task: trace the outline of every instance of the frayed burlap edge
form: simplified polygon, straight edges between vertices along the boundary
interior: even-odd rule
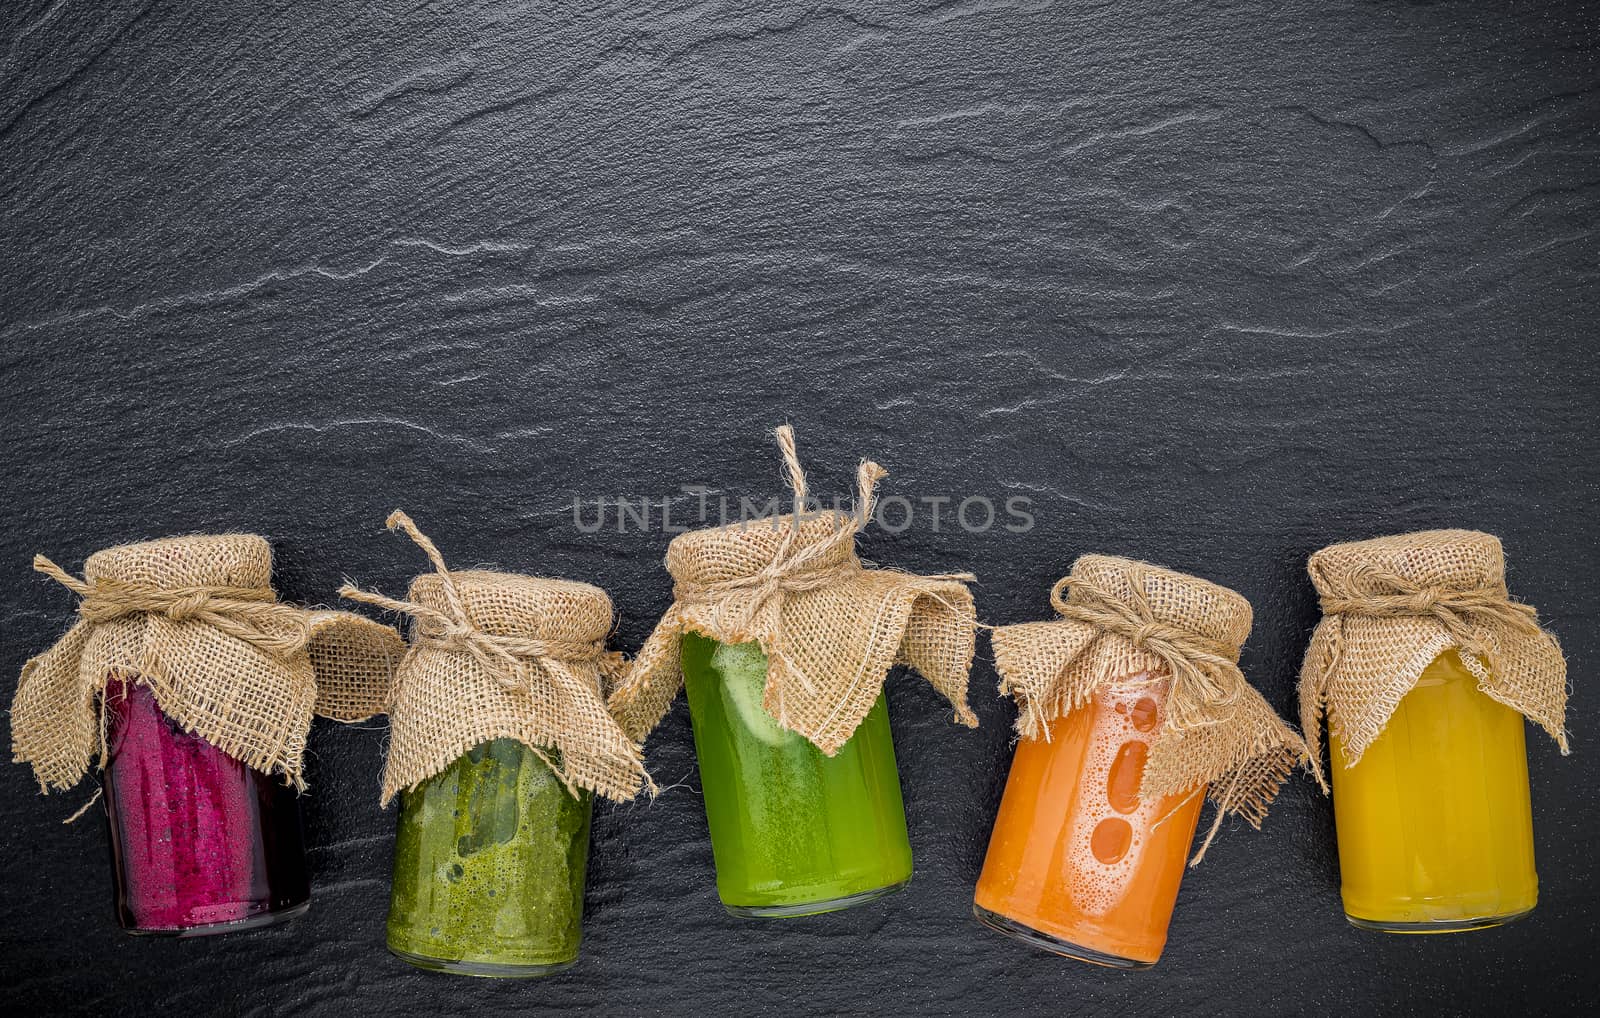
[[[1485,695],[1522,714],[1548,732],[1564,756],[1571,751],[1565,724],[1566,663],[1557,638],[1539,625],[1536,610],[1511,598],[1504,581],[1504,552],[1496,536],[1475,531],[1437,529],[1328,546],[1311,556],[1307,567],[1325,610],[1307,648],[1299,683],[1301,723],[1309,747],[1313,775],[1325,792],[1329,790],[1321,752],[1323,722],[1340,741],[1344,767],[1353,767],[1384,731],[1390,718],[1430,663],[1454,649]]]
[[[612,625],[612,603],[602,590],[587,584],[484,571],[448,569],[436,546],[398,509],[387,521],[388,528],[405,532],[425,553],[435,569],[413,581],[408,600],[401,601],[346,585],[341,596],[413,616],[413,641],[396,675],[390,712],[391,732],[380,801],[384,807],[401,791],[411,791],[476,746],[497,738],[516,739],[540,757],[573,796],[587,790],[617,801],[631,800],[640,790],[657,791],[643,764],[642,746],[620,728],[607,709],[606,693],[627,664],[622,654],[605,651],[604,640]]]
[[[964,585],[863,569],[856,586],[880,586],[870,648],[853,663],[841,662],[838,674],[850,674],[856,681],[830,686],[838,695],[822,699],[804,689],[800,672],[789,663],[795,657],[783,640],[781,623],[775,631],[749,628],[729,629],[677,604],[669,608],[631,664],[610,703],[627,731],[641,740],[660,723],[683,684],[680,656],[682,634],[692,632],[728,645],[755,642],[769,661],[763,705],[779,726],[802,735],[826,755],[835,755],[873,706],[892,667],[905,665],[923,676],[952,705],[955,722],[974,729],[979,722],[967,703],[967,680],[975,653],[972,596]],[[913,628],[936,633],[967,632],[966,641],[918,638]],[[791,602],[786,611],[804,611]]]
[[[891,668],[909,665],[951,703],[957,723],[976,728],[977,720],[966,701],[977,626],[968,573],[924,576],[863,567],[854,550],[854,537],[872,513],[875,486],[887,473],[868,460],[858,468],[856,512],[806,512],[807,485],[794,450],[793,433],[786,425],[776,431],[794,494],[794,514],[681,535],[670,546],[666,563],[676,582],[675,599],[638,653],[609,704],[627,732],[641,741],[660,723],[683,684],[679,649],[684,632],[693,632],[725,644],[757,643],[769,661],[763,704],[780,727],[797,732],[830,757],[845,744],[876,701]]]
[[[119,560],[134,560],[156,546],[202,557],[221,547],[220,556],[246,563],[259,582],[243,588],[218,585],[171,586],[119,581],[113,576],[79,580],[40,556],[34,566],[80,595],[80,619],[56,644],[24,665],[12,709],[13,760],[31,765],[43,792],[73,788],[98,759],[105,764],[105,736],[99,698],[112,678],[148,685],[158,706],[181,727],[260,773],[280,775],[297,789],[305,789],[302,760],[313,712],[346,722],[362,721],[382,711],[393,671],[406,646],[395,630],[349,612],[309,611],[277,602],[268,583],[271,549],[255,535],[224,535],[172,539],[104,550],[93,558],[114,572]]]
[[[1158,799],[1206,786],[1218,816],[1193,861],[1200,862],[1226,815],[1235,813],[1257,829],[1294,766],[1308,760],[1304,743],[1245,679],[1236,664],[1239,646],[1249,629],[1249,605],[1235,593],[1194,577],[1131,560],[1104,556],[1083,556],[1051,594],[1061,620],[997,627],[991,635],[1002,694],[1015,698],[1020,709],[1016,725],[1020,737],[1049,739],[1049,723],[1088,704],[1100,688],[1145,674],[1170,682],[1163,714],[1163,730],[1154,743],[1141,781],[1141,797]],[[1160,587],[1189,592],[1190,611],[1202,613],[1185,620],[1181,609],[1151,607],[1150,589]],[[1207,634],[1188,628],[1197,618],[1212,630]],[[1118,588],[1094,581],[1115,576]]]

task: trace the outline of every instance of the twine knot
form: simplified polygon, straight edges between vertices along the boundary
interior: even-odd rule
[[[1541,627],[1536,609],[1513,599],[1505,583],[1503,552],[1498,538],[1481,532],[1452,530],[1411,533],[1328,546],[1311,556],[1307,567],[1324,611],[1302,664],[1299,683],[1301,721],[1311,752],[1311,771],[1325,793],[1330,790],[1320,757],[1323,726],[1339,739],[1344,767],[1354,766],[1384,731],[1402,699],[1412,690],[1429,661],[1453,650],[1479,690],[1544,727],[1565,754],[1569,748],[1565,727],[1566,663],[1556,638]]]
[[[453,662],[438,655],[408,656],[411,678],[399,680],[390,712],[395,738],[385,773],[384,802],[402,787],[411,788],[452,760],[430,758],[444,749],[458,755],[462,748],[450,744],[456,737],[514,737],[523,743],[576,798],[587,788],[618,799],[630,798],[640,783],[654,795],[656,787],[643,767],[641,749],[615,722],[603,701],[603,682],[620,677],[626,658],[604,649],[604,636],[592,640],[558,639],[488,633],[475,621],[462,593],[461,579],[448,568],[439,550],[405,513],[397,510],[385,522],[390,530],[403,531],[425,553],[438,577],[444,606],[394,599],[345,584],[340,596],[412,616],[417,622],[412,649],[433,649],[458,656]],[[521,700],[486,705],[454,702],[462,693],[461,682],[482,674],[467,687],[476,692],[482,680],[525,695]],[[561,631],[557,609],[528,608],[523,609],[547,631]],[[445,724],[437,718],[439,711],[462,711],[467,716]],[[523,616],[506,614],[490,603],[481,610],[520,622]],[[403,735],[406,761],[397,772],[396,754]],[[410,686],[420,683],[421,697]],[[469,658],[475,669],[459,658]]]
[[[1365,565],[1339,581],[1323,576],[1321,584],[1325,589],[1319,600],[1324,615],[1334,620],[1333,642],[1322,672],[1326,675],[1336,670],[1341,650],[1342,621],[1345,616],[1358,615],[1380,618],[1426,618],[1437,622],[1468,655],[1492,660],[1495,650],[1484,638],[1484,632],[1503,626],[1530,636],[1542,633],[1535,607],[1512,600],[1503,584],[1461,589],[1415,583],[1394,572]]]
[[[271,588],[212,586],[163,587],[140,582],[103,578],[92,580],[72,576],[44,555],[35,555],[33,568],[80,596],[79,615],[88,623],[101,624],[141,615],[157,615],[178,624],[193,623],[207,624],[276,658],[288,658],[302,650],[310,636],[309,621],[302,610],[278,602]]]
[[[1240,649],[1236,644],[1211,638],[1186,627],[1157,619],[1146,595],[1146,568],[1136,564],[1126,572],[1130,590],[1126,596],[1114,593],[1084,577],[1063,576],[1051,590],[1051,605],[1066,620],[1079,622],[1119,636],[1139,650],[1157,656],[1169,665],[1175,679],[1188,674],[1210,705],[1224,704],[1232,700],[1232,684],[1212,680],[1211,670],[1236,672]]]
[[[873,516],[876,486],[889,473],[876,462],[864,459],[858,467],[855,509],[851,514],[834,514],[835,526],[821,540],[798,547],[802,521],[807,517],[808,484],[796,452],[792,426],[785,424],[774,430],[783,454],[793,494],[793,511],[790,520],[772,523],[785,531],[771,558],[761,569],[747,575],[711,582],[681,581],[675,584],[674,597],[681,604],[719,603],[734,594],[749,594],[738,630],[743,628],[770,608],[780,607],[784,596],[827,588],[864,569],[854,553],[837,562],[827,561],[840,546],[853,545],[854,538]]]
[[[167,617],[175,622],[183,622],[196,617],[208,608],[211,598],[209,594],[202,590],[176,597],[168,606],[166,610]]]
[[[395,599],[346,584],[340,588],[339,596],[415,617],[419,623],[416,638],[417,643],[472,656],[502,687],[532,693],[532,664],[598,662],[608,670],[615,668],[614,656],[606,652],[601,641],[568,641],[497,635],[484,632],[471,617],[455,578],[436,546],[403,511],[395,510],[386,521],[387,529],[403,531],[425,552],[440,579],[446,606],[444,611],[415,601]]]
[[[1063,620],[1090,628],[1097,636],[1078,646],[1066,664],[1085,654],[1100,667],[1078,679],[1071,701],[1084,703],[1101,684],[1121,677],[1107,673],[1113,661],[1126,661],[1120,650],[1095,645],[1099,635],[1115,636],[1142,654],[1160,661],[1139,684],[1167,683],[1160,710],[1163,732],[1153,747],[1140,794],[1171,794],[1188,786],[1151,790],[1158,771],[1169,782],[1177,775],[1206,784],[1218,806],[1217,814],[1190,865],[1201,862],[1229,812],[1237,812],[1256,826],[1300,750],[1300,744],[1247,684],[1238,666],[1241,648],[1236,640],[1215,638],[1197,630],[1202,618],[1158,618],[1150,597],[1151,586],[1159,587],[1166,572],[1132,560],[1116,560],[1116,569],[1128,589],[1097,584],[1086,572],[1063,576],[1050,591],[1051,604]],[[1017,681],[1014,687],[1025,693],[1028,710],[1037,710],[1050,694]],[[1052,684],[1064,682],[1059,673],[1043,679]],[[1002,690],[1014,681],[1007,675]]]
[[[760,708],[781,728],[801,735],[827,757],[839,752],[874,705],[891,668],[902,664],[921,674],[953,705],[956,721],[975,728],[977,720],[965,701],[976,635],[969,574],[917,575],[872,566],[858,558],[854,539],[874,517],[876,487],[888,472],[870,459],[857,463],[854,506],[828,511],[808,496],[808,484],[795,449],[794,430],[786,424],[774,430],[792,490],[793,512],[678,535],[667,549],[666,565],[675,582],[674,600],[610,695],[609,704],[625,730],[640,739],[658,724],[683,686],[684,636],[690,633],[727,645],[753,645],[765,659]]]

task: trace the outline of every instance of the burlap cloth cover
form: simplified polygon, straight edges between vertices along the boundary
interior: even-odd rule
[[[642,740],[663,717],[681,687],[680,644],[684,632],[695,632],[726,644],[757,642],[769,660],[763,705],[780,726],[803,735],[825,754],[832,755],[847,741],[878,698],[890,667],[908,664],[952,704],[957,722],[975,728],[978,722],[965,700],[975,645],[975,615],[968,574],[921,576],[864,567],[855,550],[854,535],[872,515],[874,486],[887,472],[869,460],[859,466],[856,512],[806,511],[807,486],[794,451],[792,431],[786,426],[777,431],[795,497],[795,513],[681,534],[670,542],[665,563],[675,582],[675,600],[644,644],[610,702],[627,732]]]
[[[1534,608],[1509,599],[1501,542],[1492,534],[1463,530],[1434,530],[1333,545],[1312,554],[1307,567],[1325,613],[1308,647],[1300,682],[1301,719],[1312,753],[1314,773],[1326,791],[1327,785],[1321,768],[1320,731],[1323,714],[1342,745],[1345,766],[1353,766],[1384,729],[1402,698],[1412,689],[1425,668],[1442,652],[1455,648],[1483,692],[1542,726],[1566,753],[1569,747],[1565,730],[1566,664],[1556,637],[1540,628]]]
[[[160,708],[182,727],[259,772],[282,775],[302,789],[302,756],[314,712],[342,721],[358,721],[382,712],[392,671],[405,649],[395,630],[349,612],[307,610],[278,602],[270,584],[272,551],[264,537],[242,534],[172,538],[109,548],[90,555],[80,581],[39,555],[34,567],[80,595],[79,620],[54,647],[25,663],[12,711],[13,759],[31,764],[43,790],[71,788],[86,774],[97,747],[105,760],[98,698],[111,676],[147,684]]]
[[[606,687],[625,667],[624,657],[603,647],[613,622],[612,602],[602,589],[583,583],[490,571],[449,569],[435,546],[404,513],[396,511],[387,526],[404,531],[426,552],[435,570],[415,577],[405,602],[345,586],[341,595],[413,616],[413,641],[398,669],[390,711],[391,733],[380,800],[385,807],[399,791],[413,789],[480,743],[502,737],[519,740],[544,760],[573,795],[583,788],[622,802],[635,796],[641,787],[656,790],[645,771],[640,744],[625,734],[605,707]]]
[[[1170,675],[1171,684],[1163,709],[1163,729],[1152,747],[1142,779],[1141,797],[1158,798],[1208,785],[1210,798],[1218,805],[1217,820],[1195,860],[1199,862],[1226,813],[1237,813],[1257,828],[1292,767],[1306,756],[1303,742],[1247,682],[1237,666],[1240,649],[1252,626],[1252,610],[1247,600],[1235,591],[1193,576],[1120,557],[1085,554],[1051,592],[1059,620],[997,627],[991,635],[1003,694],[1015,696],[1020,708],[1016,729],[1023,738],[1049,738],[1048,723],[1090,702],[1100,687],[1146,673],[1157,679]]]

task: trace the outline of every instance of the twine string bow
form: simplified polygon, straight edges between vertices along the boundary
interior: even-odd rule
[[[186,585],[170,587],[106,577],[92,579],[73,576],[42,553],[34,555],[32,567],[80,597],[77,611],[82,621],[77,625],[89,627],[142,616],[161,617],[177,625],[194,624],[209,626],[282,662],[303,651],[311,635],[308,615],[296,607],[278,602],[271,587],[249,587]],[[103,770],[109,758],[108,712],[98,711],[98,760]],[[70,824],[81,818],[102,796],[98,788],[92,797],[62,823]],[[298,776],[288,779],[296,787],[304,787]]]
[[[1417,584],[1391,571],[1367,564],[1353,571],[1346,581],[1323,580],[1332,592],[1320,598],[1323,614],[1336,622],[1323,675],[1332,675],[1342,649],[1341,642],[1343,616],[1356,614],[1387,618],[1420,617],[1436,621],[1467,654],[1494,662],[1498,652],[1492,641],[1485,641],[1481,635],[1485,631],[1504,627],[1532,636],[1542,632],[1535,607],[1511,599],[1504,585],[1486,585],[1463,590]]]
[[[529,662],[607,663],[610,658],[599,641],[566,641],[488,634],[479,628],[470,615],[454,577],[433,541],[420,531],[408,515],[396,509],[385,522],[389,530],[401,530],[423,550],[439,577],[447,608],[443,611],[419,602],[396,599],[347,584],[338,590],[341,597],[412,616],[421,622],[416,639],[446,650],[468,653],[500,683],[510,689],[530,690]]]
[[[1125,596],[1114,594],[1084,577],[1063,576],[1051,590],[1051,604],[1061,617],[1123,638],[1136,649],[1153,655],[1165,664],[1173,685],[1164,711],[1170,728],[1181,730],[1228,722],[1224,709],[1235,702],[1244,679],[1238,667],[1239,647],[1213,639],[1187,628],[1158,620],[1149,603],[1146,587],[1147,570],[1137,565],[1127,571],[1130,593]]]
[[[792,427],[786,423],[775,430],[793,493],[791,518],[783,524],[783,535],[769,562],[751,574],[705,583],[676,583],[674,597],[679,604],[725,604],[731,596],[746,595],[732,630],[746,632],[756,620],[768,615],[773,621],[762,629],[774,633],[781,625],[781,605],[787,595],[826,589],[864,568],[853,553],[832,564],[828,561],[841,546],[852,545],[857,534],[874,516],[877,484],[889,473],[873,460],[863,460],[857,468],[854,510],[841,519],[837,513],[832,531],[820,540],[798,547],[801,526],[809,511],[809,485],[799,462]],[[968,572],[922,576],[925,580],[972,582],[977,578]],[[814,682],[788,660],[784,661],[809,695],[817,692]]]
[[[597,695],[567,665],[594,662],[607,678],[619,675],[623,656],[605,651],[602,641],[553,640],[485,633],[473,620],[455,578],[435,544],[416,525],[406,513],[397,509],[385,520],[389,531],[402,531],[424,552],[438,575],[446,606],[444,610],[414,601],[395,599],[345,583],[339,591],[341,597],[414,617],[420,622],[415,641],[447,651],[469,654],[502,687],[533,696],[535,677],[542,672],[566,694],[580,699]],[[541,748],[529,747],[552,771],[574,797],[579,791],[564,767]]]
[[[106,578],[92,580],[75,578],[44,555],[35,555],[33,568],[80,596],[79,614],[86,624],[100,624],[140,615],[161,616],[175,623],[202,623],[278,659],[288,659],[304,648],[311,632],[305,611],[277,601],[275,593],[268,587],[191,586],[161,587],[151,584]]]
[[[856,509],[821,540],[796,549],[802,521],[807,517],[809,492],[805,474],[798,460],[791,426],[783,424],[776,431],[793,491],[793,514],[782,526],[782,537],[770,560],[754,573],[706,583],[678,583],[675,588],[675,600],[685,604],[720,603],[732,595],[749,595],[743,606],[742,627],[780,602],[783,595],[822,589],[863,568],[853,556],[832,564],[819,564],[841,546],[850,543],[873,512],[876,484],[888,474],[879,464],[865,459],[857,469]]]
[[[1240,647],[1156,618],[1147,594],[1148,570],[1141,564],[1134,564],[1127,570],[1128,594],[1115,594],[1085,577],[1064,576],[1051,588],[1051,604],[1061,617],[1122,638],[1138,650],[1161,660],[1171,683],[1162,711],[1166,730],[1180,732],[1208,726],[1229,724],[1234,718],[1230,708],[1239,700],[1245,680],[1238,666]],[[1240,798],[1243,771],[1235,767],[1226,786],[1213,791],[1217,804],[1215,818],[1189,866],[1201,863],[1227,815]],[[1202,791],[1203,786],[1190,792],[1160,822],[1164,822]]]
[[[1347,617],[1357,615],[1379,618],[1423,618],[1437,623],[1459,648],[1463,665],[1481,680],[1503,670],[1497,631],[1536,637],[1543,634],[1535,607],[1512,599],[1503,583],[1480,585],[1466,590],[1416,583],[1390,570],[1368,563],[1351,570],[1347,576],[1335,577],[1322,570],[1315,578],[1324,592],[1319,601],[1325,619],[1319,635],[1323,641],[1322,663],[1313,671],[1308,661],[1309,682],[1302,682],[1302,724],[1310,744],[1313,774],[1326,793],[1328,786],[1321,768],[1319,740],[1320,717],[1326,708],[1329,688],[1344,655],[1344,622]],[[1564,731],[1557,740],[1563,752],[1568,750]]]

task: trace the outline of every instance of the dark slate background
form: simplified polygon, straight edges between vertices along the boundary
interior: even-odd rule
[[[6,524],[0,532],[0,671],[11,676],[68,625],[72,599],[26,566],[39,550],[75,569],[93,548],[162,534],[246,528],[272,537],[284,596],[326,603],[344,576],[397,594],[422,560],[380,524],[394,506],[410,510],[453,560],[590,580],[615,595],[621,647],[636,648],[669,598],[660,531],[582,535],[573,524],[574,497],[677,497],[685,483],[763,499],[782,485],[770,427],[792,420],[818,491],[845,493],[862,454],[891,469],[886,494],[1032,498],[1037,525],[1026,535],[915,526],[863,539],[870,557],[916,571],[974,569],[987,621],[1043,618],[1048,585],[1083,551],[1135,554],[1234,585],[1258,607],[1245,672],[1285,712],[1316,610],[1303,559],[1330,541],[1441,525],[1488,528],[1506,540],[1513,586],[1565,640],[1574,685],[1572,758],[1529,730],[1542,903],[1531,919],[1496,932],[1411,940],[1356,932],[1340,916],[1330,804],[1296,778],[1259,834],[1233,823],[1183,887],[1165,960],[1152,972],[1119,975],[1036,953],[977,928],[967,911],[1008,762],[1011,718],[984,650],[973,681],[980,731],[955,728],[927,687],[899,674],[889,690],[918,870],[910,890],[879,906],[781,925],[733,921],[717,905],[685,709],[675,711],[648,747],[661,798],[597,812],[583,961],[568,975],[528,985],[457,980],[414,972],[382,949],[394,815],[376,808],[383,726],[314,731],[307,816],[317,890],[311,915],[273,931],[190,942],[133,940],[114,929],[100,814],[62,826],[90,789],[40,799],[25,767],[0,768],[0,962],[8,1008],[126,1013],[1018,1014],[1558,1011],[1594,1008],[1600,766],[1589,677],[1600,653],[1596,312],[1600,310],[1600,18],[1576,4],[956,2],[213,2],[22,0],[0,9],[0,320]]]

